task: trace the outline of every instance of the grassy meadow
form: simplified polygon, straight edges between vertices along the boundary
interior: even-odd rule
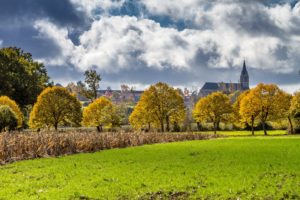
[[[147,145],[122,149],[106,150],[94,153],[87,153],[55,158],[45,158],[33,160],[22,161],[0,167],[0,199],[152,199],[164,198],[179,199],[195,198],[206,199],[278,199],[282,198],[289,199],[300,199],[300,137],[295,136],[259,137],[235,137],[206,140]]]

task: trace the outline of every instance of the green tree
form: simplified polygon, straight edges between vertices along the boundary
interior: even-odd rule
[[[84,72],[85,78],[85,82],[87,85],[87,89],[85,85],[80,82],[79,83],[78,85],[81,89],[81,94],[92,101],[94,101],[98,96],[97,92],[100,86],[101,77],[100,74],[97,74],[96,70],[88,70]]]
[[[214,132],[216,135],[216,132],[219,127],[220,122],[225,121],[227,121],[230,117],[231,112],[232,114],[232,108],[229,97],[226,95],[220,92],[215,92],[205,97],[200,99],[196,105],[193,112],[194,117],[197,122],[213,122]]]
[[[82,117],[81,105],[75,96],[68,92],[64,87],[50,87],[45,89],[39,96],[37,102],[34,106],[30,115],[29,124],[31,128],[38,128],[49,127],[53,126],[57,130],[59,125],[80,126],[80,124]]]
[[[50,85],[48,76],[45,68],[43,64],[38,62],[34,61],[31,54],[23,52],[21,49],[12,47],[0,49],[0,96],[3,95],[7,96],[13,99],[23,108],[27,105],[33,104],[36,100],[37,97],[43,89]]]
[[[5,105],[0,105],[0,132],[1,132],[7,128],[8,128],[9,132],[10,131],[14,129],[17,128],[18,124],[18,121],[16,115],[12,109],[9,106]]]

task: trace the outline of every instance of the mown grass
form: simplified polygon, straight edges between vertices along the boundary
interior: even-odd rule
[[[132,199],[169,198],[174,199],[179,198],[184,199],[196,197],[206,199],[272,199],[289,198],[300,199],[300,137],[294,136],[280,136],[278,137],[241,137],[196,141],[149,145],[123,149],[115,149],[86,154],[80,154],[56,158],[45,158],[18,162],[0,167],[0,199],[82,199],[86,198],[103,199]]]

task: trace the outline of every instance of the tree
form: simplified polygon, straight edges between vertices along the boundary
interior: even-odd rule
[[[35,102],[37,97],[43,89],[50,85],[49,78],[46,70],[43,64],[35,61],[32,58],[32,54],[23,52],[20,48],[9,47],[0,49],[0,96],[4,95],[8,96],[13,99],[23,108],[27,105],[31,105]]]
[[[17,127],[20,128],[23,126],[23,122],[24,118],[23,114],[20,109],[16,102],[8,97],[6,96],[0,96],[0,107],[2,104],[2,106],[4,105],[9,106],[16,116],[17,120]]]
[[[296,92],[293,96],[291,101],[289,113],[292,118],[294,118],[299,119],[300,117],[300,92]],[[292,131],[291,133],[293,133]]]
[[[234,125],[241,128],[245,128],[248,125],[247,120],[243,119],[243,118],[240,113],[241,103],[243,98],[248,94],[250,90],[245,90],[247,91],[236,93],[235,93],[232,95],[230,95],[231,100],[232,99],[236,99],[233,104],[232,121]]]
[[[266,123],[269,119],[276,119],[284,114],[280,112],[284,109],[283,106],[283,102],[287,102],[285,100],[285,93],[281,90],[279,89],[277,85],[273,84],[265,84],[259,83],[255,88],[251,89],[251,90],[248,95],[250,95],[252,102],[250,102],[249,106],[252,106],[248,109],[253,113],[258,113],[258,117],[263,127],[264,133],[267,136]]]
[[[78,85],[81,89],[81,94],[92,101],[94,101],[98,96],[97,92],[100,86],[99,85],[100,80],[101,82],[101,78],[100,74],[97,74],[96,70],[86,70],[84,76],[85,74],[85,83],[87,84],[88,88],[86,88],[84,84],[80,82],[79,83]]]
[[[111,127],[119,125],[119,118],[117,114],[116,113],[116,109],[114,105],[113,105],[111,101],[104,97],[100,97],[90,104],[89,105],[88,107],[84,109],[83,114],[83,125],[91,127],[97,127],[98,132],[102,132],[103,130],[103,126],[107,126]]]
[[[257,125],[257,118],[259,117],[260,111],[260,103],[254,92],[250,91],[241,96],[240,102],[240,106],[235,108],[238,109],[239,107],[239,109],[238,113],[240,117],[240,121],[243,123],[246,123],[250,125],[251,127],[252,135],[254,135],[254,127],[256,123]]]
[[[196,105],[193,113],[194,117],[197,122],[211,122],[213,123],[214,131],[215,135],[220,123],[220,122],[228,120],[230,115],[232,111],[232,107],[228,96],[220,92],[215,92],[205,97],[200,99]]]
[[[142,130],[144,129],[150,131],[152,127],[158,128],[159,127],[159,123],[158,121],[154,119],[153,115],[152,115],[150,110],[146,110],[146,103],[144,100],[140,100],[134,108],[134,109],[130,116],[129,117],[129,122],[134,129],[138,129]]]
[[[150,88],[144,91],[139,102],[140,106],[135,108],[139,110],[134,111],[133,116],[130,117],[132,122],[137,120],[133,118],[136,116],[144,118],[143,115],[147,118],[142,121],[146,122],[152,122],[155,124],[159,123],[161,132],[165,132],[165,124],[166,126],[166,131],[170,131],[170,125],[175,119],[177,124],[183,121],[185,116],[185,107],[183,97],[179,94],[177,90],[176,90],[165,83],[158,82],[160,83],[150,86]],[[142,114],[138,113],[141,112]]]
[[[10,131],[18,127],[18,121],[16,115],[10,107],[6,105],[0,105],[0,132],[2,132],[6,127]]]
[[[57,130],[59,125],[79,126],[82,118],[81,104],[80,103],[75,96],[70,93],[64,88],[55,86],[56,87],[50,87],[45,89],[38,97],[37,103],[34,106],[30,115],[30,119],[29,124],[31,128],[41,128],[46,127],[50,128],[52,126]]]

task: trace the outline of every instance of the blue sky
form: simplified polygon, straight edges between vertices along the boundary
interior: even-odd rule
[[[255,0],[251,1],[237,0],[162,0],[21,0],[1,0],[0,15],[0,47],[16,46],[32,53],[34,58],[44,63],[52,79],[56,82],[64,84],[83,79],[82,74],[86,69],[96,69],[102,76],[101,88],[105,89],[108,85],[117,90],[121,84],[128,84],[134,86],[138,89],[142,89],[158,81],[163,81],[178,87],[199,88],[207,81],[219,81],[234,82],[238,80],[244,58],[246,60],[252,86],[260,82],[275,83],[289,91],[294,91],[300,88],[300,76],[298,75],[300,59],[300,3],[295,0],[271,0],[267,1]]]

